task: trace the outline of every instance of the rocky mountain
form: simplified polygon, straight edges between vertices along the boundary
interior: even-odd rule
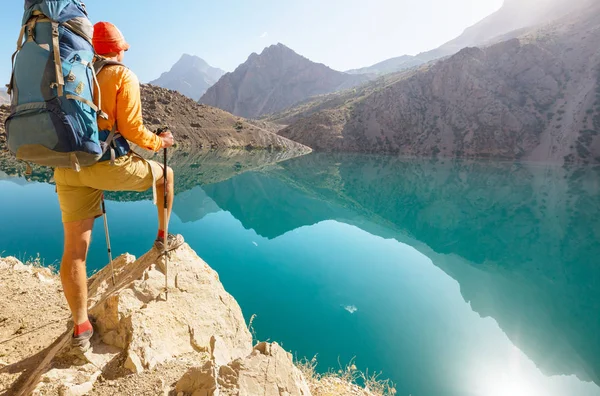
[[[151,129],[166,125],[172,130],[183,149],[213,148],[232,148],[284,150],[305,150],[306,148],[297,143],[249,123],[245,120],[220,109],[197,103],[177,92],[170,90],[149,85],[142,85],[142,103],[144,110],[144,122]]]
[[[600,55],[597,50],[600,34],[600,4],[596,3],[579,13],[569,15],[557,22],[524,33],[519,37],[485,48],[467,48],[448,59],[388,78],[385,83],[374,83],[371,88],[360,89],[342,102],[329,98],[330,107],[319,103],[302,111],[307,115],[279,133],[284,136],[318,150],[374,152],[421,156],[484,157],[515,159],[600,162]],[[294,116],[300,119],[302,112]]]
[[[200,97],[226,73],[222,70],[211,66],[204,60],[196,56],[184,54],[178,62],[173,66],[169,72],[165,72],[157,79],[150,82],[150,84],[177,91],[184,95],[197,101]]]
[[[505,0],[503,5],[499,10],[467,29],[458,37],[433,50],[418,54],[417,58],[427,61],[437,59],[454,54],[466,47],[484,45],[509,33],[521,29],[552,21],[561,17],[571,12],[575,12],[592,4],[595,0],[575,0],[571,1],[561,0]]]
[[[346,73],[353,74],[372,74],[377,76],[397,72],[421,65],[426,62],[424,60],[418,57],[408,55],[404,55],[399,57],[389,59],[371,66],[363,68],[350,70],[346,71]]]
[[[315,63],[300,55],[282,44],[277,44],[267,48],[259,55],[254,53],[232,73],[228,73],[220,79],[218,83],[211,87],[200,100],[201,103],[217,107],[242,117],[253,118],[279,111],[314,96],[353,87],[367,80],[365,76],[347,74],[333,70],[322,64]]]
[[[521,29],[552,21],[571,12],[576,11],[592,3],[594,0],[576,0],[568,2],[564,0],[505,0],[503,6],[497,11],[467,29],[458,37],[433,50],[422,52],[415,56],[406,55],[386,60],[369,67],[347,71],[347,73],[380,75],[402,71],[425,63],[452,55],[467,47],[486,45],[516,37]]]

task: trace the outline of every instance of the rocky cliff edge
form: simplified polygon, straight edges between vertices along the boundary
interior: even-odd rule
[[[113,261],[117,282],[113,285],[109,265],[89,279],[90,312],[96,319],[96,333],[92,341],[93,349],[84,356],[72,356],[67,352],[70,339],[69,314],[58,277],[49,269],[41,266],[39,261],[26,265],[14,258],[0,258],[0,395],[179,395],[209,396],[214,395],[376,395],[338,377],[305,375],[308,371],[295,365],[291,355],[276,343],[254,343],[239,306],[233,297],[226,292],[217,275],[187,244],[170,255],[168,273],[168,299],[165,290],[164,259],[155,249],[138,259],[126,254]]]

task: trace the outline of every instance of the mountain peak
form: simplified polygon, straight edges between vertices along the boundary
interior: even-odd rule
[[[159,79],[150,82],[150,84],[178,91],[184,95],[197,100],[204,94],[209,87],[216,83],[221,76],[226,73],[223,70],[210,66],[205,60],[197,56],[184,53],[168,72],[163,73]]]
[[[272,45],[269,47],[267,48],[274,48],[285,49],[289,50],[293,52],[289,47],[279,42],[279,43]]]
[[[292,55],[301,56],[298,54],[290,48],[285,45],[281,43],[276,43],[278,44],[275,44],[265,48],[261,54],[261,56],[263,55],[278,54],[288,54]]]
[[[345,73],[354,74],[363,74],[382,75],[401,71],[422,65],[424,61],[416,57],[408,55],[403,55],[398,57],[389,59],[378,63],[369,67],[358,69],[349,70]]]
[[[171,70],[175,68],[183,66],[188,67],[198,67],[203,69],[211,67],[205,60],[197,56],[188,54],[183,54],[177,63],[173,66]]]
[[[201,98],[200,102],[223,109],[239,116],[252,118],[282,110],[298,102],[313,96],[332,92],[354,86],[366,81],[365,76],[353,76],[333,70],[323,64],[315,63],[282,44],[282,42],[265,48],[260,55],[253,53],[244,64],[240,65],[234,72],[226,75]]]

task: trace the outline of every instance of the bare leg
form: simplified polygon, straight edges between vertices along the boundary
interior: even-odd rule
[[[159,230],[165,230],[165,227],[170,218],[172,210],[173,205],[174,189],[174,174],[171,168],[168,166],[168,176],[168,185],[166,186],[167,190],[168,212],[168,217],[166,220],[164,217],[164,190],[165,186],[163,177],[157,181],[157,204],[159,224]]]
[[[86,259],[90,242],[94,219],[92,218],[81,221],[64,223],[64,253],[60,268],[60,274],[65,296],[73,316],[74,322],[77,326],[88,321],[87,302],[88,293],[87,286]]]

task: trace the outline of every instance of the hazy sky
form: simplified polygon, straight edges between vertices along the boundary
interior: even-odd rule
[[[93,21],[108,20],[118,25],[132,46],[125,61],[138,75],[144,83],[155,78],[174,64],[183,53],[198,55],[214,66],[231,72],[253,52],[261,52],[264,47],[281,42],[311,60],[325,64],[337,70],[364,67],[392,57],[430,50],[459,35],[463,30],[499,8],[504,0],[264,0],[171,0],[87,0],[86,5]],[[0,17],[0,60],[0,75],[2,84],[9,80],[10,68],[10,56],[14,50],[19,31],[23,0],[4,0]]]

